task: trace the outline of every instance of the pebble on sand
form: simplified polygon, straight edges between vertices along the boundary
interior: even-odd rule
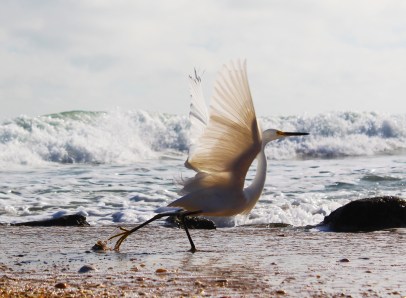
[[[81,273],[86,273],[90,271],[96,271],[96,268],[90,265],[85,265],[81,267],[78,272]]]
[[[338,261],[342,263],[350,262],[349,259],[345,258],[341,259]]]
[[[165,273],[167,273],[167,269],[162,268],[158,268],[157,270],[156,268],[156,273],[160,274]]]
[[[66,283],[61,282],[56,284],[55,283],[55,288],[61,289],[65,289],[68,288],[68,284]]]
[[[109,250],[108,245],[107,247],[107,242],[105,241],[98,240],[97,242],[92,248],[93,251],[105,251]]]

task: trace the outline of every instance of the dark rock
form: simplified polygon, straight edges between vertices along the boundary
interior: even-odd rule
[[[388,196],[368,198],[353,201],[337,209],[323,219],[325,220],[320,224],[328,227],[331,231],[342,232],[364,232],[385,229],[406,227],[406,200],[398,197]]]
[[[241,225],[238,227],[242,227],[259,228],[278,229],[287,228],[292,228],[293,226],[289,224],[285,223],[270,223],[266,224],[247,224]]]
[[[289,228],[293,227],[292,225],[284,223],[270,223],[266,225],[268,229],[269,228],[272,229]]]
[[[216,229],[216,225],[212,221],[202,217],[187,216],[186,218],[185,216],[185,222],[188,228],[191,229]],[[180,217],[176,216],[171,216],[166,219],[167,226],[174,227],[183,228],[183,225],[180,219]]]
[[[53,287],[60,289],[64,289],[68,288],[68,284],[67,283],[63,283],[62,282],[55,284],[55,286]]]
[[[35,221],[25,222],[13,224],[11,225],[20,226],[41,226],[45,227],[58,226],[90,226],[90,224],[86,221],[86,217],[82,215],[78,214],[73,214],[75,215],[67,215],[57,218],[50,219],[46,220]]]
[[[89,265],[85,265],[81,267],[78,271],[80,273],[87,273],[91,271],[96,271],[96,268],[93,266]]]

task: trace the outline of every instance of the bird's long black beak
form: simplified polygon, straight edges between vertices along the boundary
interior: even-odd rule
[[[309,135],[309,133],[305,132],[288,132],[278,131],[278,134],[282,136],[300,136]]]

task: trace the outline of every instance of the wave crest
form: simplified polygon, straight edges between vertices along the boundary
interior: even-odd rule
[[[150,113],[143,111],[115,111],[105,112],[72,111],[37,117],[22,116],[2,123],[0,127],[0,164],[40,164],[45,162],[68,163],[111,163],[126,164],[157,157],[168,152],[187,153],[188,145],[189,122],[186,116],[171,115],[160,113]],[[289,138],[282,141],[272,142],[267,148],[268,159],[315,158],[331,158],[351,156],[364,156],[380,154],[393,154],[406,151],[406,115],[384,115],[373,113],[336,112],[311,116],[267,117],[261,119],[263,128],[275,128],[288,131],[303,131],[310,132],[310,136]]]

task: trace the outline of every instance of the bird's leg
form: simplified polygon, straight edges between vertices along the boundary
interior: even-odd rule
[[[191,212],[183,212],[179,215],[184,228],[191,246],[190,252],[191,251],[192,253],[196,252],[196,249],[193,241],[191,237],[187,226],[185,220],[186,216],[197,214],[202,212],[200,211],[193,211]]]
[[[152,222],[153,221],[154,221],[165,216],[167,216],[163,213],[156,215],[150,219],[134,228],[130,230],[120,227],[119,228],[122,232],[115,235],[109,238],[108,240],[110,240],[117,237],[120,237],[117,241],[115,245],[114,250],[119,251],[120,246],[125,239],[131,234],[139,229]]]
[[[190,215],[200,213],[200,211],[196,211],[190,212],[186,211],[181,211],[177,212],[159,213],[150,219],[134,228],[130,230],[120,227],[119,228],[122,232],[117,234],[113,236],[108,239],[109,240],[113,239],[117,237],[120,237],[117,241],[115,245],[114,250],[119,251],[119,249],[123,241],[131,234],[141,228],[154,221],[163,217],[170,216],[181,216],[182,223],[184,224],[185,230],[192,247],[191,251],[196,251],[195,247],[185,224],[184,223],[184,217]]]

